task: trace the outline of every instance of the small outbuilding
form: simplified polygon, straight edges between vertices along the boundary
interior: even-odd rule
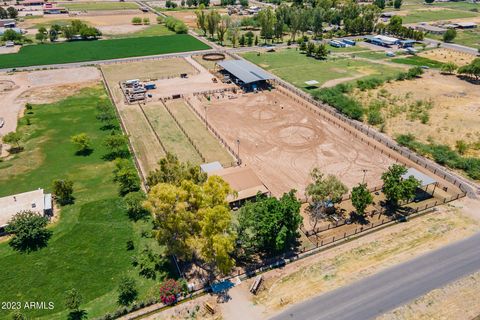
[[[223,168],[223,167],[220,162],[216,161],[215,162],[205,163],[200,165],[200,167],[201,171],[208,174],[212,172],[222,170]]]
[[[438,183],[434,178],[421,172],[414,168],[409,168],[406,173],[402,176],[403,179],[407,179],[412,176],[419,181],[420,181],[420,185],[419,189],[421,189],[421,190],[420,194],[416,196],[416,199],[423,198],[428,194],[428,197],[433,196]],[[431,191],[428,190],[430,186],[432,186]]]

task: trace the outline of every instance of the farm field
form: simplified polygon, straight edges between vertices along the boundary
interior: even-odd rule
[[[207,106],[209,122],[232,148],[239,138],[240,159],[254,170],[273,195],[278,196],[295,188],[302,199],[305,188],[310,181],[309,174],[314,167],[319,167],[323,172],[335,175],[350,188],[363,179],[363,169],[368,169],[366,180],[371,187],[379,184],[381,173],[394,161],[366,144],[357,140],[319,115],[315,114],[282,93],[276,89],[271,92],[238,95],[236,99],[214,98],[209,101],[204,98],[200,100],[194,98],[190,100],[200,113],[204,113],[204,106]]]
[[[332,86],[341,82],[346,82],[362,78],[375,77],[384,78],[395,75],[403,69],[388,65],[349,58],[329,57],[326,61],[322,61],[311,58],[294,50],[285,50],[273,53],[262,53],[258,55],[254,52],[250,52],[243,54],[245,58],[273,73],[296,86],[305,90],[307,86],[304,81],[313,80],[319,81],[319,86],[327,84],[326,86]]]
[[[452,50],[444,48],[440,48],[436,49],[428,50],[418,53],[418,57],[426,58],[437,61],[441,63],[445,63],[452,62],[458,66],[462,66],[471,63],[476,56],[470,54]]]
[[[468,30],[457,30],[457,35],[455,38],[452,42],[453,43],[466,46],[475,48],[480,49],[480,30],[476,29]],[[429,34],[426,36],[429,38],[442,41],[442,36]]]
[[[398,57],[390,60],[391,62],[415,66],[426,66],[430,68],[435,68],[440,69],[443,64],[443,63],[436,60],[428,59],[424,53],[421,57],[420,53],[419,55],[415,56]]]
[[[41,187],[49,191],[53,179],[68,178],[74,181],[75,203],[56,211],[61,218],[49,227],[54,232],[47,247],[29,254],[20,254],[14,251],[4,242],[0,243],[0,280],[4,289],[0,293],[1,301],[52,301],[55,305],[54,310],[21,310],[31,319],[64,319],[68,317],[64,305],[64,291],[76,288],[83,296],[81,310],[85,310],[90,319],[117,309],[117,288],[120,277],[127,273],[137,281],[140,299],[146,299],[155,285],[155,281],[143,279],[131,265],[131,256],[136,255],[145,243],[155,245],[155,241],[140,237],[140,230],[148,227],[148,222],[142,221],[134,223],[129,220],[118,195],[118,187],[112,181],[113,163],[102,159],[107,152],[102,141],[111,132],[100,130],[102,125],[95,117],[97,103],[110,103],[102,85],[96,85],[58,102],[34,106],[31,114],[26,115],[31,119],[31,125],[27,126],[24,119],[20,120],[19,131],[25,134],[23,144],[25,151],[5,160],[0,167],[0,197]],[[86,132],[92,140],[93,153],[88,156],[75,156],[75,148],[69,137],[80,132]],[[30,163],[31,167],[21,172],[7,170],[24,162]],[[11,311],[1,309],[0,319],[11,319]],[[135,249],[128,252],[125,245],[127,240],[134,240]],[[31,159],[32,150],[38,155],[35,159]]]
[[[66,63],[113,59],[140,56],[209,49],[207,45],[194,38],[189,35],[170,35],[165,36],[119,39],[95,41],[84,41],[42,45],[32,45],[23,47],[18,53],[0,55],[0,68],[7,68]]]
[[[84,2],[68,3],[61,3],[64,7],[71,11],[91,11],[114,10],[130,10],[139,9],[139,6],[134,2],[108,2],[104,1],[92,2],[88,2]]]
[[[152,125],[153,128],[159,137],[168,152],[171,152],[177,155],[180,161],[188,161],[195,164],[200,164],[204,162],[198,153],[185,135],[178,126],[174,120],[170,115],[163,104],[159,103],[151,103],[144,106],[143,108]]]
[[[201,121],[185,103],[183,100],[173,100],[167,103],[167,106],[200,150],[205,158],[205,162],[219,161],[224,167],[230,167],[234,159],[219,142],[216,137],[214,137]],[[208,110],[207,115],[208,117]]]
[[[375,103],[383,106],[380,110],[385,121],[384,128],[385,132],[393,137],[403,134],[413,134],[420,142],[427,143],[431,141],[435,143],[442,144],[455,148],[456,141],[463,140],[467,143],[474,144],[480,142],[480,116],[478,112],[480,105],[480,93],[476,85],[460,79],[452,75],[443,75],[436,71],[428,71],[420,79],[387,83],[376,89],[362,92],[357,90],[352,94],[366,106]],[[478,151],[471,149],[471,155],[478,155]]]
[[[404,24],[405,24],[434,21],[441,21],[445,20],[458,19],[478,17],[480,14],[474,12],[461,10],[457,10],[445,8],[426,8],[424,9],[417,9],[405,11],[399,11],[398,14],[401,17]]]
[[[164,157],[165,154],[159,142],[155,136],[140,108],[138,105],[125,105],[118,108],[120,114],[123,120],[125,125],[136,156],[139,161],[142,171],[145,176],[151,171],[155,169],[160,158]]]

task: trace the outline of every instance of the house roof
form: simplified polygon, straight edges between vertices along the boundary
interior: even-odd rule
[[[227,71],[246,84],[258,81],[267,80],[273,79],[274,77],[262,69],[253,64],[243,60],[228,60],[224,61],[218,62],[218,64]]]
[[[269,191],[260,179],[250,167],[242,166],[243,167],[232,167],[215,171],[209,173],[209,175],[216,175],[222,177],[230,186],[234,190],[238,193],[237,197],[229,197],[228,200],[230,202],[251,198],[255,196],[259,193],[264,194],[269,193]]]
[[[15,215],[20,212],[29,210],[37,212],[43,214],[45,207],[45,197],[43,189],[40,189],[32,191],[8,196],[0,198],[0,227],[7,225],[9,220]]]
[[[403,179],[407,179],[411,176],[413,176],[413,177],[421,182],[421,187],[424,187],[433,184],[435,184],[437,181],[433,178],[413,168],[409,168],[406,173],[402,176]]]

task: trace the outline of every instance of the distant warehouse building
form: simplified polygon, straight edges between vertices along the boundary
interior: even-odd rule
[[[25,6],[43,6],[45,2],[46,1],[40,0],[25,0],[19,3]]]
[[[397,45],[400,43],[400,39],[383,35],[378,35],[374,36],[365,36],[364,39],[367,42],[377,45],[387,47],[389,47],[393,45]]]
[[[255,91],[261,88],[268,87],[268,81],[275,78],[270,74],[255,65],[243,60],[227,60],[216,63],[223,69],[220,72],[231,79],[235,83],[239,85],[243,90],[248,91]]]
[[[0,198],[0,234],[4,232],[4,228],[7,226],[9,221],[18,213],[24,211],[33,211],[45,216],[51,216],[53,212],[52,199],[51,194],[45,194],[43,189],[39,189],[33,191],[12,195]]]
[[[417,25],[416,25],[415,29],[419,31],[422,31],[426,33],[435,34],[444,34],[447,30],[448,29],[444,28],[427,24],[426,23],[422,23]]]

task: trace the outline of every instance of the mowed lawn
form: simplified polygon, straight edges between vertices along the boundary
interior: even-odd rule
[[[65,3],[61,5],[72,11],[91,11],[112,10],[126,10],[139,9],[139,7],[136,3],[132,2],[80,2],[76,3]]]
[[[349,58],[345,58],[329,56],[325,61],[315,59],[302,54],[295,50],[289,49],[272,53],[263,53],[259,55],[253,52],[243,54],[245,58],[277,75],[287,81],[302,89],[306,89],[305,81],[314,80],[319,82],[318,86],[321,86],[328,81],[335,80],[342,82],[342,80],[348,81],[356,79],[371,77],[387,77],[392,76],[402,70],[394,67],[383,64],[370,62],[363,60],[356,60]]]
[[[178,156],[180,161],[188,161],[194,164],[199,164],[203,163],[201,157],[190,142],[187,137],[181,130],[166,109],[162,104],[148,104],[143,107],[146,114],[154,129],[168,152],[173,153]]]
[[[457,34],[455,38],[452,42],[453,43],[462,45],[475,48],[480,49],[480,32],[479,28],[474,28],[476,29],[464,30],[457,30]],[[443,41],[443,37],[439,35],[435,35],[429,34],[427,36],[428,38],[432,38],[436,40]]]
[[[95,117],[97,103],[110,103],[102,86],[84,89],[80,93],[57,103],[34,106],[29,127],[22,119],[18,129],[28,137],[22,143],[26,150],[11,160],[5,160],[0,170],[0,196],[27,191],[41,187],[49,191],[53,179],[68,178],[74,181],[75,204],[61,208],[59,221],[50,227],[54,233],[47,247],[29,254],[23,254],[13,251],[6,242],[0,243],[0,282],[2,286],[0,301],[39,301],[54,302],[54,310],[21,310],[31,319],[67,319],[64,303],[65,290],[76,288],[83,296],[82,310],[86,311],[90,319],[118,309],[116,288],[122,275],[129,274],[136,279],[141,299],[145,299],[153,290],[155,282],[141,278],[131,264],[131,257],[136,254],[147,241],[156,247],[154,240],[141,238],[139,229],[152,230],[147,222],[130,222],[122,206],[117,187],[112,180],[113,163],[102,159],[107,152],[103,145],[103,140],[111,131],[99,129],[102,125]],[[92,141],[93,153],[88,156],[77,156],[69,137],[82,132],[88,133]],[[0,309],[0,319],[10,319],[12,310]],[[126,243],[129,239],[134,241],[135,249],[127,252]],[[40,157],[30,157],[30,150],[36,150]],[[28,167],[15,171],[16,166],[27,163]]]
[[[42,65],[46,65],[90,61],[103,60],[170,53],[209,49],[209,46],[189,35],[183,34],[174,34],[176,35],[155,36],[120,39],[89,41],[81,41],[51,44],[29,45],[21,48],[18,53],[0,55],[0,68],[9,68]]]
[[[225,166],[231,166],[234,159],[220,143],[217,138],[213,136],[211,132],[205,127],[205,123],[202,122],[185,103],[183,100],[176,99],[167,105],[184,129],[201,151],[207,163],[209,162],[218,161]],[[207,117],[208,115],[208,109],[207,111]]]

